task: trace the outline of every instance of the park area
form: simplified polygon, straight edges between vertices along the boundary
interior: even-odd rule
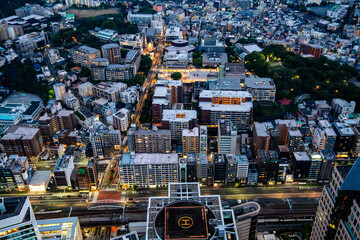
[[[119,8],[98,9],[76,9],[73,8],[69,9],[65,12],[75,14],[76,17],[81,18],[94,17],[102,15],[113,14],[118,14],[119,12]]]

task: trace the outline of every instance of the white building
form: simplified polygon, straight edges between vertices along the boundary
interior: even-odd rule
[[[79,106],[80,108],[80,104],[78,100],[71,92],[72,91],[69,91],[62,95],[63,101],[67,107],[73,109],[77,109]]]
[[[34,175],[33,175],[29,184],[29,189],[30,191],[45,192],[49,184],[51,176],[51,171],[35,171]]]
[[[253,107],[252,100],[252,96],[249,92],[245,91],[230,91],[208,90],[204,90],[200,92],[199,99],[199,103],[201,124],[206,125],[218,125],[219,120],[229,120],[239,128],[243,129],[245,128],[249,128],[252,122],[252,111]]]
[[[237,148],[236,150],[237,144],[237,129],[235,125],[230,121],[227,121],[221,120],[218,125],[218,153],[221,154],[236,154],[237,152]]]
[[[89,82],[85,82],[85,83],[79,85],[78,88],[78,89],[80,96],[85,97],[92,96],[93,94],[93,90],[94,86],[93,84]]]
[[[69,6],[69,7],[73,5],[84,5],[88,7],[96,7],[100,6],[101,2],[97,0],[65,0],[65,5]]]
[[[355,101],[351,101],[350,103],[343,99],[335,98],[332,101],[331,106],[337,114],[349,114],[353,113],[355,109],[356,103]]]
[[[37,222],[41,236],[44,239],[62,239],[81,240],[83,239],[79,221],[78,217],[70,217],[66,218],[61,218],[41,220],[37,221]]]
[[[99,98],[104,98],[108,100],[110,100],[116,104],[120,101],[120,95],[121,91],[125,90],[127,86],[125,83],[119,82],[100,82],[100,83],[96,85],[93,89],[93,91],[94,97]]]
[[[61,83],[57,83],[53,85],[54,92],[55,96],[55,99],[59,101],[62,100],[63,100],[63,96],[66,92],[66,88],[65,84]]]
[[[248,175],[249,165],[248,159],[246,155],[236,155],[237,159],[237,174],[236,176],[237,180],[242,182],[246,183]]]
[[[127,104],[133,104],[139,101],[139,91],[138,91],[136,86],[133,86],[126,89],[120,93],[121,102]]]
[[[121,161],[119,161],[118,169],[119,173],[119,185],[123,188],[127,188],[135,185],[141,187],[166,187],[170,183],[178,182],[178,154],[174,153],[167,154],[149,153],[133,153],[123,153]]]
[[[54,168],[54,174],[55,182],[58,188],[71,188],[72,184],[71,183],[71,176],[72,172],[74,169],[74,165],[73,156],[71,155],[64,155],[58,159]]]
[[[118,129],[122,131],[126,131],[129,127],[130,116],[130,112],[128,109],[124,108],[123,108],[119,110],[119,111],[112,115],[113,120],[113,124],[114,128]]]
[[[41,240],[41,238],[38,226],[28,197],[10,197],[8,198],[0,198],[0,227],[1,239],[30,239]]]

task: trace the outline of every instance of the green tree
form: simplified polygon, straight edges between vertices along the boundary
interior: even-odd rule
[[[171,74],[171,78],[174,80],[178,80],[182,78],[182,74],[180,72],[176,72]]]

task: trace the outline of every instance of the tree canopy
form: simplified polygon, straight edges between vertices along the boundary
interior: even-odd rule
[[[171,74],[171,78],[174,80],[178,80],[182,78],[182,74],[180,72],[176,72]]]

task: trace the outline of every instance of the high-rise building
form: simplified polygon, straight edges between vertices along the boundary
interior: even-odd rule
[[[85,97],[92,96],[93,94],[93,90],[94,86],[93,84],[89,82],[84,82],[86,83],[83,83],[79,85],[78,86],[79,95],[83,97]],[[104,79],[105,81],[105,78]]]
[[[330,180],[333,169],[335,162],[336,155],[333,150],[321,150],[320,153],[322,161],[318,179],[319,179],[319,182],[327,182]]]
[[[309,171],[311,166],[311,161],[310,157],[307,152],[293,152],[293,156],[290,162],[290,168],[293,174],[294,181],[307,181],[309,175]]]
[[[130,187],[135,185],[141,187],[166,187],[170,183],[179,181],[178,174],[179,170],[178,161],[178,155],[175,153],[164,154],[154,153],[133,153],[123,153],[121,161],[118,162],[119,180],[119,185],[124,188]]]
[[[302,135],[300,131],[298,130],[290,130],[288,131],[287,144],[288,148],[290,152],[296,152],[301,150],[302,146]]]
[[[360,239],[360,232],[358,226],[359,218],[360,214],[359,209],[359,181],[360,161],[358,158],[353,166],[347,165],[335,165],[329,186],[324,186],[321,199],[320,199],[310,239],[312,240],[339,239]]]
[[[354,125],[353,130],[355,134],[355,135],[352,148],[351,151],[351,156],[356,158],[360,156],[360,126],[355,126]]]
[[[200,153],[204,153],[207,154],[207,126],[201,125],[199,127],[199,151]]]
[[[332,101],[331,106],[334,111],[338,114],[349,114],[353,113],[355,109],[356,103],[355,101],[351,101],[350,103],[343,99],[335,98]]]
[[[74,165],[73,156],[71,155],[64,155],[58,159],[54,168],[54,175],[56,186],[59,188],[71,188],[72,184],[71,183],[71,175],[74,169]]]
[[[295,128],[297,125],[295,121],[296,120],[277,120],[276,122],[278,127],[279,133],[279,145],[286,145],[287,143],[288,133],[290,128]]]
[[[161,86],[166,87],[170,89],[171,98],[170,100],[171,104],[178,103],[182,103],[183,101],[183,85],[182,81],[176,80],[157,80],[156,82],[156,86]]]
[[[231,121],[227,121],[221,120],[218,125],[218,153],[221,154],[236,154],[237,152],[237,136],[238,138],[237,132],[237,128]]]
[[[324,48],[318,45],[310,44],[300,44],[300,52],[303,54],[308,55],[308,54],[313,56],[318,59],[322,54]]]
[[[60,131],[66,130],[71,131],[75,130],[76,126],[75,116],[74,111],[70,110],[61,109],[60,111],[57,111],[53,113],[51,112],[46,113],[38,119],[38,126],[44,141],[47,144],[53,143],[53,138],[56,133]]]
[[[252,120],[252,110],[253,106],[252,101],[252,97],[250,93],[245,91],[229,91],[207,90],[200,91],[199,100],[200,116],[201,124],[206,125],[218,125],[219,120],[229,120],[233,122],[239,129],[244,129],[249,128]]]
[[[63,96],[66,92],[66,88],[65,84],[61,83],[57,83],[53,85],[54,92],[55,96],[55,99],[59,101],[62,100],[63,100]]]
[[[199,151],[199,128],[197,127],[194,128],[189,130],[190,129],[183,129],[182,134],[182,140],[183,156],[187,156],[187,154],[191,152],[194,153],[198,153]]]
[[[208,169],[209,165],[207,157],[207,154],[203,153],[198,153],[200,154],[196,154],[197,160],[197,173],[198,181],[202,182],[206,182],[207,181],[208,173]]]
[[[247,181],[248,174],[249,168],[249,162],[247,156],[248,155],[236,155],[237,159],[237,174],[236,176],[237,180],[241,182],[242,183],[246,183]]]
[[[36,221],[33,210],[31,206],[30,201],[28,197],[10,197],[8,198],[0,198],[0,227],[1,239],[28,239],[41,240],[41,238],[37,222]]]
[[[119,45],[114,43],[109,43],[111,44],[106,44],[101,47],[103,58],[106,58],[110,64],[120,64],[121,62],[121,49]]]
[[[319,178],[322,162],[322,157],[320,153],[314,152],[315,153],[311,153],[310,156],[311,163],[309,171],[308,180],[310,182],[317,182]]]
[[[238,239],[238,235],[236,229],[234,211],[231,209],[224,209],[220,196],[214,195],[201,195],[199,183],[171,183],[169,186],[168,196],[160,197],[153,197],[149,198],[146,233],[145,239],[149,240],[162,239],[222,239],[226,240],[231,239]]]
[[[251,93],[253,101],[264,102],[274,102],[275,100],[276,88],[274,81],[272,79],[268,78],[249,77],[245,79],[245,89],[250,93]]]
[[[238,160],[236,155],[234,154],[226,154],[226,184],[233,183],[235,183],[237,174]]]
[[[263,123],[255,122],[254,125],[253,137],[253,141],[254,147],[256,152],[260,150],[264,150],[267,154],[269,152],[270,144],[270,135],[268,131],[267,130],[265,123]]]
[[[354,144],[355,137],[355,133],[353,129],[349,124],[345,123],[338,122],[334,122],[333,124],[333,128],[337,135],[337,136],[334,148],[334,152],[340,157],[345,157],[349,156],[351,150]]]
[[[256,232],[258,221],[258,217],[260,210],[260,205],[256,202],[251,201],[251,202],[244,203],[236,206],[232,207],[233,210],[235,215],[237,232],[238,236],[238,240],[255,240],[256,238]]]
[[[69,6],[69,7],[73,5],[84,5],[88,7],[96,7],[100,6],[101,2],[97,0],[65,0],[65,5]]]
[[[91,61],[91,71],[92,79],[95,81],[103,81],[107,80],[106,75],[106,70],[109,65],[109,62],[107,58],[96,58]],[[91,95],[93,94],[88,94]],[[86,83],[88,83],[87,81]],[[80,90],[79,91],[80,93]]]
[[[42,239],[60,239],[62,238],[76,240],[81,240],[83,239],[79,221],[78,217],[68,217],[66,218],[58,218],[54,219],[38,220],[37,222]]]
[[[17,125],[9,128],[5,135],[4,135],[0,141],[4,148],[6,155],[16,154],[20,156],[27,156],[28,158],[35,157],[39,156],[45,149],[42,137],[39,129],[37,129],[30,127]]]
[[[170,153],[171,151],[171,131],[169,130],[163,130],[165,129],[160,130],[155,127],[155,128],[151,130],[143,129],[139,129],[135,131],[135,148],[137,153]]]
[[[100,50],[83,45],[82,46],[71,49],[70,53],[74,62],[81,65],[81,66],[86,67],[90,69],[91,68],[92,60],[96,58],[100,58],[101,57],[101,53]],[[88,0],[90,1],[92,0]]]
[[[171,139],[173,140],[177,140],[179,143],[182,139],[182,130],[185,129],[193,129],[197,124],[197,113],[195,110],[191,110],[165,109],[167,110],[163,110],[162,123],[162,128],[165,129],[170,129],[171,131]]]
[[[97,162],[96,164],[96,161],[93,159],[89,161],[87,167],[87,172],[89,180],[89,182],[91,190],[93,190],[97,189],[98,183]]]
[[[224,185],[226,182],[226,176],[227,172],[226,169],[227,167],[226,158],[224,154],[214,154],[213,157],[212,162],[213,160],[213,181],[214,185]]]
[[[118,129],[122,131],[126,131],[129,127],[130,116],[130,112],[128,109],[124,108],[123,108],[119,110],[119,111],[112,115],[113,124],[114,128]]]

